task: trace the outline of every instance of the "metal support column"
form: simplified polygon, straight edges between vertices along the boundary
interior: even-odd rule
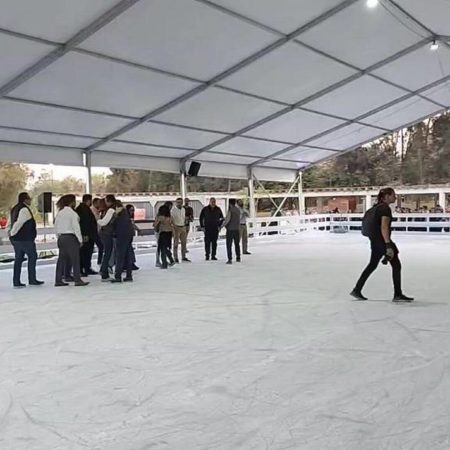
[[[370,194],[366,194],[365,201],[365,211],[366,211],[372,207],[372,196]]]
[[[184,170],[181,170],[180,175],[180,194],[184,201],[185,197],[186,199],[187,194],[186,179],[186,175]]]
[[[445,211],[447,206],[446,203],[446,193],[442,191],[440,192],[439,193],[439,201],[438,199],[439,206],[440,206],[444,209],[444,213]]]
[[[86,193],[92,194],[92,169],[91,152],[89,151],[85,153],[84,154],[85,166],[87,170],[86,187]]]
[[[254,182],[253,173],[252,169],[248,169],[248,186],[249,206],[250,218],[255,220],[256,216],[256,209],[254,191]]]
[[[299,170],[298,177],[298,211],[300,216],[305,214],[306,210],[305,197],[303,191],[303,172]]]

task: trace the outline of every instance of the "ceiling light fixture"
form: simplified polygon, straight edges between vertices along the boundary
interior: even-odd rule
[[[374,8],[378,6],[379,2],[379,0],[367,0],[367,7],[370,8]]]
[[[435,40],[433,40],[431,44],[430,49],[431,51],[435,51],[439,49],[439,45],[437,41]]]

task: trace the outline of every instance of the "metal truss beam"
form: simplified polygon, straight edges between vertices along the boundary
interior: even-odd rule
[[[281,38],[276,41],[217,75],[205,83],[198,86],[169,102],[151,111],[139,119],[117,130],[101,140],[86,149],[92,151],[123,134],[133,129],[168,110],[201,93],[207,89],[219,83],[226,78],[278,48],[293,40],[306,31],[360,0],[344,0],[343,2],[286,36]]]
[[[403,125],[392,131],[394,133],[414,125],[427,119],[431,116],[427,115],[411,122]],[[310,163],[301,170],[305,171],[315,165],[319,164],[329,159],[336,157],[337,155],[328,156],[316,161]],[[339,151],[339,155],[341,155],[354,151],[359,148],[367,142],[362,142],[358,144],[348,148],[344,150]],[[445,112],[445,110],[440,111],[436,111],[435,115],[441,112]]]
[[[25,70],[17,76],[5,84],[0,89],[0,98],[8,94],[15,89],[49,66],[54,62],[59,59],[115,19],[131,7],[141,0],[122,0],[106,12],[77,33],[65,43],[59,46],[37,62]]]
[[[362,77],[362,73],[356,73],[299,101],[292,105],[286,107],[256,122],[245,127],[230,135],[220,139],[198,150],[187,157],[187,159],[192,159],[202,153],[210,150],[216,146],[220,145],[236,137],[238,137],[260,126],[303,106],[352,82]],[[366,70],[367,73],[380,68],[416,50],[420,48],[430,40],[425,39],[373,65]],[[358,118],[353,119],[345,119],[345,124],[356,123],[358,122]],[[413,90],[408,93],[414,95],[416,95]]]
[[[132,117],[92,110],[39,101],[18,98],[6,96],[4,100],[53,108],[65,110],[85,113],[117,118],[121,118],[129,120],[133,119]],[[4,126],[0,125],[0,129],[8,129],[20,131],[27,131],[52,135],[69,136],[87,138],[97,140],[102,138],[99,136],[94,136],[75,133],[70,133],[54,131],[34,129],[24,127]],[[210,133],[226,135],[230,135],[233,133],[225,132],[221,132],[214,130],[188,126],[161,121],[154,120],[147,122],[170,127]],[[191,152],[197,150],[192,148],[156,144],[149,142],[145,142],[117,139],[112,142],[128,143],[152,146],[164,148],[185,149]],[[294,144],[293,142],[276,140],[250,136],[242,136],[243,139],[288,145]],[[333,151],[337,150],[322,147],[305,145],[305,147],[322,150]],[[384,128],[374,127],[382,130]]]
[[[357,121],[362,121],[366,118],[377,113],[385,110],[402,102],[414,97],[417,93],[421,93],[432,88],[440,85],[450,80],[450,75],[445,77],[419,89],[416,91],[401,97],[357,117]],[[251,164],[252,167],[263,163],[269,160],[276,158],[281,155],[304,145],[348,126],[352,124],[349,122],[337,126],[331,129],[325,131],[293,145],[265,157]],[[390,130],[390,134],[396,130]]]

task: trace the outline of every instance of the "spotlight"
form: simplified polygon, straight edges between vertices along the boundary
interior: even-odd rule
[[[430,49],[431,51],[435,51],[439,49],[439,45],[437,41],[435,40],[433,40],[431,44]]]
[[[379,0],[367,0],[367,7],[370,8],[374,8],[378,6],[379,2]]]

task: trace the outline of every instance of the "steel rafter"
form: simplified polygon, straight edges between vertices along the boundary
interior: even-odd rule
[[[24,83],[59,59],[115,19],[131,7],[141,0],[121,0],[121,1],[77,33],[65,43],[58,47],[14,78],[3,85],[0,89],[0,98],[6,95]]]
[[[414,125],[425,120],[430,117],[430,115],[426,115],[412,122],[405,124],[400,127],[396,128],[393,132],[394,133]],[[362,142],[358,144],[350,147],[344,150],[339,151],[339,155],[341,155],[354,151],[362,146],[366,144],[366,142]],[[327,160],[333,157],[328,156],[316,161],[311,162],[306,166],[301,169],[304,171],[311,167]],[[440,113],[445,111],[445,110],[441,111],[436,111],[435,115]],[[449,108],[446,109],[450,109],[450,106]]]
[[[231,139],[242,135],[258,127],[305,105],[321,97],[362,77],[363,75],[359,73],[356,73],[303,99],[292,105],[291,105],[237,131],[229,136],[223,138],[206,146],[191,154],[187,159],[195,158],[198,155],[226,142]],[[369,67],[366,71],[367,73],[380,68],[416,50],[422,47],[425,43],[430,41],[428,39],[424,39],[401,51]],[[358,123],[358,118],[352,119],[345,119],[345,124]],[[417,95],[412,90],[409,94]]]
[[[396,83],[392,82],[370,72],[370,69],[363,69],[355,65],[305,43],[298,39],[294,39],[292,42],[324,57],[347,67],[362,75],[360,76],[367,75],[392,86],[403,90],[407,92],[413,92],[410,89]],[[227,15],[237,18],[262,30],[270,32],[281,37],[286,35],[280,31],[248,17],[242,14],[217,4],[209,0],[195,0],[218,10]],[[429,43],[435,38],[435,34],[429,31],[430,36]],[[439,106],[444,106],[428,98],[427,100],[437,104]]]
[[[196,87],[167,103],[151,111],[144,116],[130,124],[122,127],[86,149],[88,151],[94,150],[108,142],[148,121],[153,118],[193,97],[218,83],[226,78],[278,48],[293,40],[300,35],[316,25],[324,21],[353,4],[360,0],[344,0],[343,2],[314,19],[291,33],[277,40],[276,41],[217,75],[203,84]]]
[[[356,118],[358,121],[362,121],[366,118],[387,109],[411,98],[417,95],[417,94],[433,88],[447,82],[450,78],[450,75],[445,77],[419,89],[411,93],[401,97],[361,115]],[[259,165],[269,160],[276,158],[281,155],[327,135],[351,125],[351,121],[347,123],[341,124],[333,128],[320,133],[296,144],[292,145],[273,154],[260,159],[256,162],[251,164],[251,166]],[[396,130],[390,130],[390,134]],[[441,108],[441,110],[445,110],[447,108]]]

